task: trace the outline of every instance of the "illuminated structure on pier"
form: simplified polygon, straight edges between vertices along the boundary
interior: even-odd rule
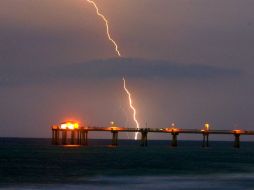
[[[254,131],[242,130],[236,129],[238,130],[211,130],[210,126],[207,122],[202,129],[185,129],[177,128],[175,124],[173,124],[168,128],[129,128],[121,127],[117,126],[114,122],[111,122],[109,126],[104,127],[88,126],[82,126],[77,122],[68,121],[59,125],[52,126],[52,144],[57,145],[88,145],[88,132],[103,132],[107,131],[112,133],[112,146],[118,146],[118,136],[119,132],[140,133],[141,135],[141,146],[148,146],[148,133],[166,133],[171,134],[172,138],[171,145],[173,147],[178,147],[178,142],[177,137],[181,134],[200,134],[203,136],[202,147],[209,147],[209,135],[220,135],[218,134],[233,135],[234,137],[234,148],[240,148],[240,135],[254,135]]]

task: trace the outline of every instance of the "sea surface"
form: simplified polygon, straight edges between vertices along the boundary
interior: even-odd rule
[[[231,142],[211,142],[210,148],[202,148],[200,141],[180,141],[178,148],[172,148],[169,141],[149,141],[149,147],[140,147],[139,142],[126,140],[120,141],[118,147],[114,147],[110,146],[110,140],[90,140],[88,147],[77,147],[55,146],[51,145],[50,139],[30,139],[0,138],[0,189],[34,189],[49,190],[59,189],[110,190],[125,190],[129,189],[134,190],[138,189],[143,190],[180,190],[184,189],[193,190],[201,189],[208,190],[254,190],[254,142],[243,142],[240,149],[234,149]]]

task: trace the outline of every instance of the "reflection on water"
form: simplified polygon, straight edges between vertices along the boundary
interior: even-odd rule
[[[63,145],[63,147],[68,148],[80,148],[82,146],[80,145]]]

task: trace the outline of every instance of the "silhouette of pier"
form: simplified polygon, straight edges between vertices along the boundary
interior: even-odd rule
[[[135,133],[137,132],[141,134],[140,145],[145,147],[148,146],[148,133],[166,133],[172,135],[171,146],[176,148],[178,145],[178,136],[181,134],[199,134],[203,137],[202,140],[202,147],[209,147],[209,135],[221,135],[219,134],[227,135],[232,135],[234,139],[233,147],[240,148],[240,135],[254,135],[254,131],[235,129],[237,130],[210,130],[208,123],[204,125],[203,129],[186,129],[176,128],[174,124],[169,128],[142,128],[138,129],[136,128],[132,128],[118,127],[113,123],[108,127],[83,127],[76,123],[67,122],[59,125],[52,126],[52,144],[57,145],[88,145],[88,133],[93,132],[110,132],[112,135],[112,146],[118,146],[118,134],[126,132],[129,133]]]

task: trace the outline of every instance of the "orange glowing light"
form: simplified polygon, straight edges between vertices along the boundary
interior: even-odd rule
[[[242,130],[236,129],[238,130],[233,130],[233,133],[238,134],[244,133],[244,131]]]
[[[172,122],[171,127],[163,129],[164,130],[168,132],[178,132],[181,130],[177,128],[175,123],[173,123]]]
[[[203,126],[206,127],[204,129],[205,131],[209,131],[210,126],[209,123],[207,123]]]
[[[118,129],[118,127],[110,127],[110,129],[114,131]]]
[[[68,129],[72,130],[80,128],[79,127],[79,123],[75,122],[67,121],[69,122],[62,123],[60,126],[61,129]]]
[[[121,127],[119,127],[115,124],[116,123],[112,121],[111,123],[110,121],[110,127],[107,127],[106,130],[116,131],[120,131],[125,129]]]
[[[65,148],[77,148],[81,147],[81,145],[64,145]]]
[[[56,129],[60,128],[56,125],[52,126],[52,129]]]
[[[180,129],[173,127],[164,129],[165,131],[170,132],[179,132],[180,130]]]
[[[116,131],[123,130],[122,128],[118,127],[109,127],[111,128],[107,128],[112,131]]]
[[[128,96],[129,100],[129,105],[133,112],[133,120],[134,120],[136,124],[136,128],[139,129],[140,129],[140,126],[138,121],[136,117],[136,113],[137,115],[135,107],[134,108],[132,99],[131,94],[128,89],[127,90],[125,78],[123,78],[124,84],[124,89]],[[138,136],[138,132],[136,132],[135,135],[135,140],[137,140]]]
[[[204,126],[203,130],[202,128],[201,131],[202,132],[208,132],[210,129],[210,124],[209,123],[205,123]]]
[[[118,46],[115,40],[113,40],[113,37],[112,39],[109,27],[109,22],[105,16],[101,13],[98,7],[94,1],[92,0],[87,0],[87,2],[93,5],[96,10],[97,15],[102,18],[102,19],[105,23],[107,36],[110,41],[111,41],[115,48],[115,50],[118,56],[121,57],[121,54],[118,48]]]

